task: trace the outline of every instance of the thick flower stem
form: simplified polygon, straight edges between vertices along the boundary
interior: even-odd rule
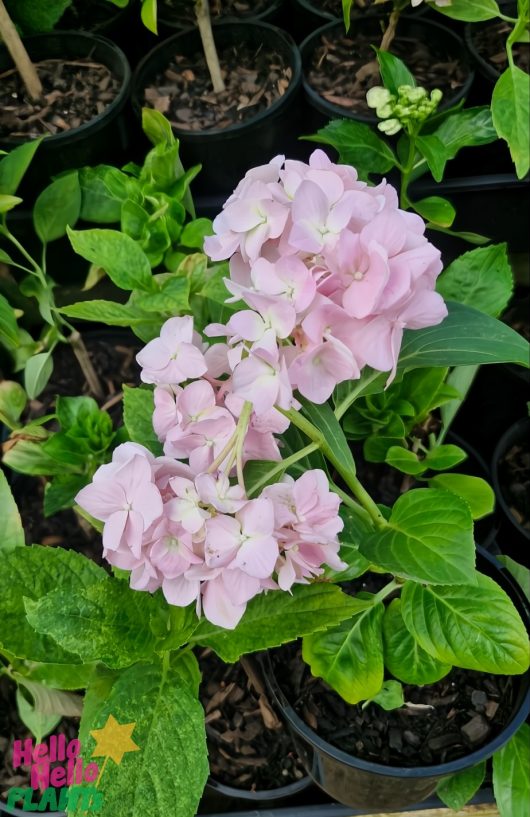
[[[82,370],[91,391],[94,396],[101,400],[104,396],[103,390],[96,372],[93,366],[84,343],[80,334],[77,330],[74,330],[68,338],[69,342]]]
[[[311,440],[317,444],[324,455],[335,468],[361,505],[366,510],[377,527],[384,527],[387,523],[376,504],[361,484],[355,474],[344,468],[341,462],[335,455],[333,450],[326,441],[325,435],[299,412],[292,409],[286,410],[278,408],[284,415]]]
[[[31,61],[19,35],[13,23],[6,10],[3,0],[0,0],[0,37],[4,42],[14,62],[29,95],[33,101],[37,101],[42,97],[43,93],[42,85],[34,65]]]
[[[195,0],[195,10],[197,22],[207,65],[212,82],[214,93],[220,93],[225,91],[225,84],[222,77],[218,56],[213,35],[208,0]]]
[[[245,489],[243,470],[243,453],[244,443],[253,408],[253,404],[249,401],[245,401],[241,414],[238,421],[236,449],[236,465],[238,481],[239,485],[244,489]]]
[[[395,36],[400,15],[400,10],[394,9],[390,16],[388,27],[385,31],[380,46],[380,50],[384,51],[388,51],[395,37]]]
[[[258,481],[254,485],[252,489],[248,494],[249,498],[254,495],[263,487],[270,483],[271,479],[278,475],[282,474],[292,465],[303,458],[320,449],[317,443],[311,443],[299,451],[294,453],[289,457],[283,459],[274,466]]]

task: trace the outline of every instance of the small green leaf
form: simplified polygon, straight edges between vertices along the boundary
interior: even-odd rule
[[[77,171],[58,178],[42,191],[36,200],[33,211],[33,220],[35,231],[43,243],[48,243],[64,236],[68,227],[74,227],[80,215],[81,205],[81,192]]]
[[[52,457],[46,454],[41,443],[30,440],[18,439],[14,445],[8,449],[4,455],[3,460],[4,464],[13,470],[21,473],[33,476],[51,476],[63,474],[66,472],[74,473],[78,470],[76,465],[75,467],[63,462],[59,462]]]
[[[23,201],[22,199],[16,196],[4,194],[0,193],[0,214],[6,213],[14,208]]]
[[[386,452],[385,462],[395,468],[406,474],[413,476],[417,476],[423,473],[427,468],[425,461],[418,458],[417,454],[410,450],[397,445],[389,446]]]
[[[56,476],[46,485],[43,505],[44,515],[47,518],[64,509],[73,507],[77,493],[87,484],[88,477],[85,475],[77,475],[71,474],[65,475],[61,474]]]
[[[357,601],[346,595],[336,586],[325,583],[316,583],[309,585],[294,585],[291,594],[275,591],[259,595],[250,601],[244,614],[236,629],[231,631],[218,627],[203,619],[191,638],[192,642],[211,647],[223,661],[230,663],[238,660],[242,654],[274,647],[308,634],[331,627],[350,617],[357,608]]]
[[[495,0],[451,0],[451,4],[447,6],[436,6],[437,11],[453,19],[468,22],[475,22],[489,20],[499,16],[500,12],[499,6]]]
[[[329,145],[337,150],[340,163],[353,165],[364,179],[371,173],[384,174],[396,165],[396,157],[391,149],[384,140],[377,136],[373,128],[366,124],[349,120],[344,119],[340,120],[333,120],[314,135],[301,137],[305,140]]]
[[[2,422],[11,429],[18,427],[20,418],[27,404],[27,396],[22,386],[15,381],[4,380],[0,382],[0,422]]]
[[[0,552],[6,552],[25,545],[25,538],[24,531],[18,509],[12,494],[4,472],[0,469],[0,509],[2,520],[2,534],[0,538]]]
[[[15,311],[4,296],[0,294],[0,342],[9,349],[15,348],[20,345],[19,331],[17,323]]]
[[[41,743],[44,737],[53,732],[62,719],[62,715],[54,714],[45,714],[37,710],[24,696],[19,687],[16,692],[16,698],[18,713],[20,718],[24,725],[28,728],[35,738],[37,743]]]
[[[472,520],[468,506],[461,498],[447,491],[431,489],[413,489],[402,495],[395,503],[387,526],[374,533],[360,543],[360,551],[370,562],[401,577],[423,582],[446,585],[459,584],[475,584],[475,549]]]
[[[474,796],[478,791],[484,781],[486,769],[486,763],[484,761],[476,765],[441,781],[437,786],[436,793],[442,802],[454,811],[458,811],[464,807]]]
[[[416,87],[416,81],[414,76],[403,61],[390,52],[379,49],[375,49],[377,54],[381,76],[384,86],[393,94],[397,94],[400,86],[407,86]]]
[[[104,269],[115,285],[126,290],[139,289],[152,293],[154,286],[149,261],[141,248],[132,238],[118,231],[107,229],[95,229],[79,231],[68,229],[68,234],[74,250],[88,261]]]
[[[17,672],[13,672],[13,679],[28,692],[33,700],[33,705],[36,710],[46,715],[57,714],[67,717],[80,717],[82,710],[82,697],[62,690],[58,690],[41,683],[31,680]]]
[[[527,73],[515,65],[507,68],[499,78],[493,90],[492,103],[492,114],[495,127],[499,136],[507,141],[516,168],[517,176],[521,179],[525,177],[530,167],[530,86]]]
[[[93,673],[95,668],[95,664],[79,664],[75,665],[25,662],[23,669],[19,669],[27,679],[38,682],[55,689],[66,690],[78,690],[86,688]]]
[[[78,172],[81,194],[81,207],[80,216],[84,221],[105,224],[119,223],[120,219],[121,206],[128,194],[128,187],[133,183],[125,174],[116,168],[104,165],[83,168]]]
[[[445,676],[451,670],[451,665],[439,662],[425,651],[418,643],[407,629],[402,616],[400,599],[394,599],[386,609],[383,621],[383,633],[385,666],[394,676],[404,683],[418,685],[433,684]]]
[[[442,227],[450,227],[455,219],[456,213],[455,209],[448,200],[436,196],[432,196],[413,203],[414,209],[426,220]]]
[[[440,140],[436,134],[428,135],[418,136],[416,140],[416,146],[424,158],[436,182],[440,182],[442,180],[447,159],[445,147],[444,143]]]
[[[490,485],[483,478],[461,474],[451,474],[438,474],[429,480],[429,486],[438,489],[449,491],[463,499],[467,503],[473,519],[477,520],[493,512],[495,505],[495,495]]]
[[[501,554],[496,557],[501,564],[503,564],[515,579],[529,602],[530,602],[530,569],[520,564],[508,556]]]
[[[524,673],[529,668],[529,644],[526,629],[515,607],[505,592],[491,578],[477,573],[477,585],[427,586],[412,582],[406,582],[403,588],[401,610],[406,627],[424,650],[441,662],[477,671],[511,675]]]
[[[131,441],[139,443],[145,446],[156,456],[160,456],[163,452],[162,446],[154,431],[152,421],[154,406],[153,390],[148,387],[133,388],[125,385],[123,389],[124,413],[124,422],[129,434]]]
[[[24,386],[29,398],[34,399],[43,391],[49,380],[53,371],[53,359],[50,351],[40,353],[29,358],[26,364],[24,375]]]
[[[467,457],[466,452],[458,446],[450,444],[438,445],[428,452],[425,461],[428,468],[437,471],[441,471],[450,469],[464,461]]]
[[[184,228],[179,239],[179,243],[185,247],[196,248],[202,251],[205,237],[213,234],[213,229],[211,220],[206,218],[199,218],[188,223]]]
[[[153,145],[161,144],[167,146],[174,145],[175,139],[170,124],[166,117],[159,111],[149,108],[144,107],[142,110],[142,128],[144,132]]]
[[[131,327],[133,331],[152,319],[154,325],[161,326],[161,321],[156,321],[147,313],[142,312],[135,306],[120,304],[111,301],[97,300],[83,301],[61,308],[60,312],[68,317],[103,323],[107,325]]]
[[[55,408],[57,417],[62,431],[69,431],[78,421],[80,415],[99,415],[99,406],[93,398],[86,396],[77,396],[69,397],[59,395],[56,400]]]
[[[37,149],[42,141],[42,138],[33,140],[29,140],[15,148],[0,160],[0,194],[14,195],[30,164]]]
[[[382,689],[384,671],[382,633],[382,623],[384,612],[384,604],[355,599],[358,607],[357,613],[337,626],[305,637],[303,641],[303,658],[309,665],[313,675],[323,678],[347,703],[356,704],[362,700],[371,699]]]
[[[363,704],[363,709],[370,703],[374,703],[378,705],[384,710],[389,711],[399,708],[404,705],[404,697],[402,684],[398,681],[390,679],[383,682],[383,684],[379,692]]]
[[[498,317],[505,309],[512,295],[514,283],[512,271],[508,259],[506,242],[469,251],[460,256],[447,267],[437,281],[436,290],[447,300],[451,300],[470,305],[492,317]]]
[[[348,442],[340,425],[330,405],[326,403],[320,405],[301,399],[303,413],[323,435],[326,448],[322,448],[324,454],[341,469],[352,475],[356,473],[355,463]]]
[[[142,21],[148,30],[155,34],[158,34],[157,27],[157,0],[142,0],[141,17]]]
[[[493,787],[496,803],[501,817],[529,817],[530,813],[530,726],[525,722],[507,743],[493,755]]]

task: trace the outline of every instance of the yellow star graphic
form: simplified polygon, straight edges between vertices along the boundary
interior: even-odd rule
[[[132,740],[131,735],[137,723],[121,724],[110,714],[105,725],[102,729],[91,731],[90,734],[96,741],[96,746],[91,757],[105,757],[105,762],[110,757],[117,765],[121,764],[124,754],[131,752],[139,751],[140,747]]]

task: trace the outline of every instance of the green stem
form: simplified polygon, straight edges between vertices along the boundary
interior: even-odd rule
[[[369,384],[373,382],[381,373],[377,371],[373,371],[366,379],[360,379],[356,386],[339,404],[335,409],[334,413],[337,420],[340,420],[357,398]]]
[[[243,471],[243,453],[244,443],[253,408],[253,404],[249,401],[245,401],[242,411],[238,420],[237,437],[235,449],[236,453],[236,468],[239,485],[245,490],[245,485]]]
[[[393,579],[374,596],[373,600],[374,604],[382,601],[388,596],[396,590],[402,588],[402,582],[396,579]]]
[[[46,285],[45,277],[41,268],[15,237],[11,234],[9,230],[4,224],[0,230],[0,231],[5,237],[8,240],[15,246],[20,253],[30,264],[33,267],[33,271],[30,270],[31,274],[36,274],[44,286]]]
[[[317,444],[324,455],[334,467],[360,503],[368,513],[378,528],[386,525],[386,521],[379,510],[376,504],[354,474],[344,467],[327,442],[324,434],[300,413],[292,409],[286,410],[276,407],[285,416],[310,439]]]
[[[304,457],[309,455],[320,448],[317,443],[311,443],[304,448],[279,462],[273,467],[262,477],[255,484],[252,489],[248,494],[249,498],[255,494],[264,486],[270,483],[271,479],[277,475],[282,473],[295,463]]]
[[[512,69],[515,67],[512,50],[513,44],[518,41],[523,33],[525,32],[529,21],[520,16],[517,20],[512,20],[511,22],[515,23],[514,27],[507,40],[506,45],[506,50],[509,64]]]

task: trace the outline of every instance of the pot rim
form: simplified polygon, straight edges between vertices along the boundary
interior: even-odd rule
[[[515,443],[517,439],[528,436],[530,432],[530,417],[523,417],[511,425],[502,435],[496,445],[492,456],[491,467],[491,473],[494,491],[497,499],[505,515],[510,522],[525,539],[530,540],[530,531],[522,526],[515,518],[512,513],[505,498],[500,481],[499,474],[499,464],[501,459],[511,444]]]
[[[265,22],[283,6],[284,0],[270,0],[270,2],[265,4],[263,10],[256,14],[251,13],[247,15],[235,16],[227,15],[219,18],[219,23],[230,22]],[[174,21],[164,17],[163,2],[161,2],[158,19],[161,24],[177,31],[181,31],[190,27],[188,24],[179,25]],[[213,25],[219,24],[214,18]]]
[[[206,789],[210,788],[213,791],[226,797],[231,797],[240,799],[248,802],[265,801],[269,801],[273,804],[277,800],[292,796],[310,787],[313,783],[311,777],[306,774],[301,779],[280,787],[274,789],[250,791],[233,787],[223,783],[210,776],[206,785]]]
[[[380,121],[375,114],[357,113],[348,114],[348,110],[328,101],[315,90],[309,82],[306,75],[305,65],[314,50],[314,43],[321,35],[329,32],[339,27],[343,30],[343,22],[339,20],[332,20],[309,34],[301,43],[299,47],[302,61],[302,79],[304,90],[311,104],[318,110],[329,116],[341,117],[371,124],[375,124]],[[467,76],[459,90],[442,100],[438,110],[443,111],[454,106],[462,99],[466,98],[474,81],[475,70],[467,52],[464,41],[452,30],[443,24],[426,19],[421,15],[408,16],[404,15],[400,22],[400,26],[417,25],[424,27],[429,31],[438,31],[448,39],[452,40],[455,47],[455,51],[459,52],[464,66],[468,71]],[[375,14],[364,16],[353,14],[351,18],[352,22],[349,34],[354,39],[355,33],[354,24],[368,25],[384,16]],[[397,37],[399,39],[399,31]]]
[[[213,29],[222,33],[223,29],[232,31],[236,28],[249,27],[264,29],[275,34],[277,38],[281,39],[289,52],[290,58],[290,64],[293,74],[289,85],[284,94],[274,101],[270,107],[250,117],[244,121],[224,128],[214,128],[198,131],[189,131],[172,126],[172,130],[179,138],[191,143],[205,141],[212,137],[224,136],[234,137],[261,124],[265,119],[274,117],[278,111],[284,108],[302,83],[302,63],[299,49],[290,34],[277,26],[258,20],[238,21],[233,20],[224,22],[214,23]],[[194,36],[199,37],[198,29],[191,27],[179,31],[157,45],[142,58],[135,70],[132,79],[131,102],[136,115],[140,117],[143,106],[139,100],[140,95],[145,89],[144,81],[150,73],[148,69],[150,62],[160,54],[170,49],[173,44],[184,37]]]
[[[118,58],[121,64],[120,88],[116,97],[102,112],[78,127],[58,134],[44,136],[43,143],[50,142],[57,144],[79,138],[91,129],[98,130],[111,114],[121,109],[126,103],[130,90],[132,74],[129,63],[123,51],[113,41],[106,37],[92,32],[58,30],[50,32],[32,35],[23,38],[24,45],[28,47],[31,57],[31,44],[40,42],[54,38],[71,41],[73,37],[87,41],[87,51],[89,43],[98,43],[108,50],[109,55],[112,51]],[[36,140],[22,137],[5,136],[0,139],[3,144],[7,145],[11,144],[14,148],[21,144]],[[4,45],[0,43],[0,55],[7,50]]]
[[[472,766],[489,757],[506,742],[525,720],[530,712],[530,670],[516,677],[526,684],[526,690],[518,708],[498,735],[478,749],[460,758],[446,763],[423,766],[406,767],[390,766],[361,759],[339,749],[322,738],[299,717],[281,689],[275,677],[270,654],[266,653],[260,657],[264,667],[266,682],[288,725],[305,741],[313,745],[320,754],[326,755],[332,760],[347,766],[377,775],[393,778],[432,778],[449,776]],[[482,548],[477,545],[477,553],[490,563],[512,586],[512,591],[519,601],[522,608],[527,611],[526,624],[528,629],[528,611],[522,599],[522,593],[516,581],[494,557]]]

